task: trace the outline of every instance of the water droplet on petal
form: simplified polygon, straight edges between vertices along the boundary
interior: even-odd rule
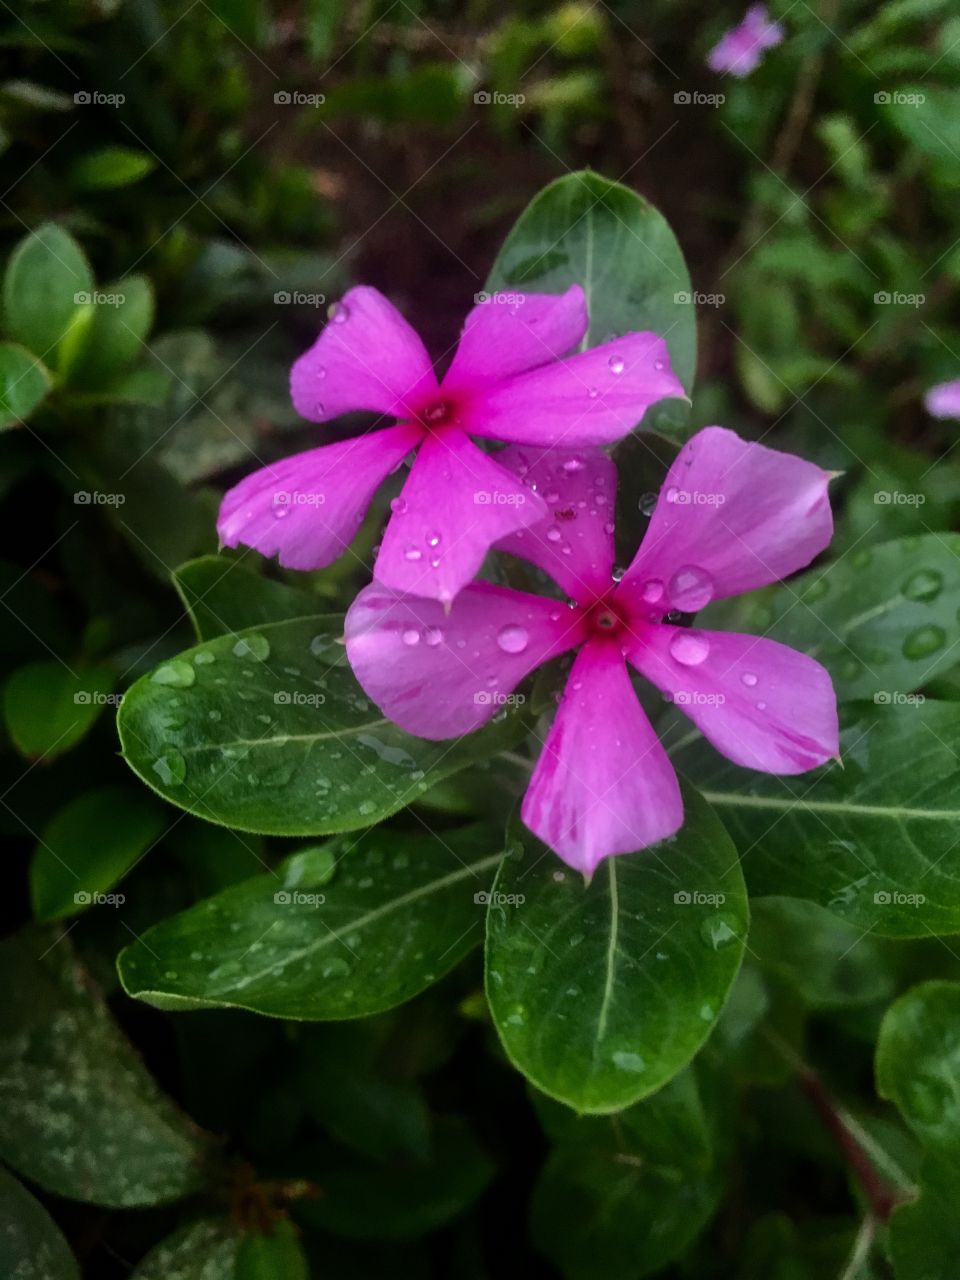
[[[554,525],[547,530],[545,535],[548,540],[552,542],[559,542],[562,537],[562,531],[558,526]]]
[[[409,561],[414,562],[421,560],[422,556],[422,552],[418,548],[411,546],[405,552],[405,559]]]
[[[418,644],[420,639],[420,633],[416,629],[410,628],[403,631],[402,636],[403,643],[408,646],[414,646]]]
[[[664,585],[662,581],[658,579],[651,579],[644,583],[642,590],[642,599],[647,603],[654,604],[661,600],[664,594]]]
[[[664,361],[660,359],[654,360],[654,369],[658,371],[662,371],[664,367]]]
[[[344,324],[350,317],[350,311],[346,304],[342,302],[333,303],[330,313],[330,317],[333,322],[337,324]]]
[[[581,458],[573,457],[562,463],[562,469],[568,473],[575,473],[580,471],[584,468],[585,464]]]
[[[652,516],[657,504],[658,494],[655,492],[647,492],[640,497],[638,507],[642,515],[648,517]]]
[[[743,672],[741,675],[741,682],[746,686],[751,688],[756,686],[758,682],[758,678],[756,674],[751,672]]]
[[[614,354],[609,358],[608,363],[609,368],[614,374],[618,375],[623,372],[625,365],[623,358],[619,354]]]
[[[432,548],[437,547],[441,540],[441,535],[438,533],[432,533],[426,536],[426,544]]]
[[[710,650],[710,643],[705,635],[696,631],[684,629],[676,632],[669,642],[669,651],[674,660],[685,666],[698,666],[708,657]]]
[[[404,498],[399,496],[392,499],[390,503],[390,508],[393,513],[399,515],[405,514],[407,510],[407,503]]]
[[[501,628],[497,636],[497,643],[501,650],[507,653],[514,654],[522,653],[526,649],[529,639],[526,629],[519,625],[511,624]]]
[[[708,604],[713,597],[714,585],[712,578],[707,571],[699,567],[690,565],[680,568],[672,577],[669,584],[669,593],[672,607],[685,613],[697,612]]]
[[[423,633],[423,638],[428,647],[435,647],[441,643],[443,638],[443,633],[440,628],[432,627],[427,627]]]

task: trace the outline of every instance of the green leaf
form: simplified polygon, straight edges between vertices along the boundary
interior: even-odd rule
[[[4,690],[4,715],[7,729],[18,751],[27,758],[50,761],[67,751],[83,738],[111,700],[111,692],[116,681],[115,670],[105,665],[82,668],[74,673],[60,661],[33,662],[11,674]]]
[[[82,793],[56,814],[44,831],[30,866],[31,901],[36,918],[50,920],[74,915],[97,903],[157,839],[165,824],[164,813],[146,792],[118,786],[109,786]]]
[[[748,906],[736,851],[717,818],[695,793],[685,795],[686,824],[672,841],[638,853],[607,858],[588,888],[523,828],[517,828],[520,851],[511,853],[501,865],[488,913],[486,962],[487,992],[494,1021],[509,1058],[540,1090],[582,1112],[601,1113],[622,1109],[659,1088],[689,1062],[713,1027],[739,968],[747,930]]]
[[[889,1225],[890,1252],[897,1280],[955,1280],[957,1272],[957,1259],[960,1254],[960,1219],[956,1211],[958,1192],[957,1162],[955,1153],[951,1158],[932,1154],[925,1161],[921,1171],[920,1196],[915,1201],[898,1206],[892,1214]]]
[[[191,618],[198,639],[202,641],[262,624],[315,615],[319,603],[316,596],[301,589],[263,577],[240,563],[222,556],[204,556],[179,566],[173,573],[173,581]]]
[[[628,331],[651,330],[667,340],[674,371],[689,391],[696,364],[696,310],[692,302],[689,275],[679,246],[664,217],[635,192],[588,170],[558,178],[535,197],[509,234],[495,262],[486,286],[490,291],[527,289],[558,294],[575,282],[583,286],[588,302],[590,326],[584,345],[591,348]],[[647,426],[657,425],[651,419],[659,409],[647,416]]]
[[[351,1239],[374,1240],[411,1240],[432,1231],[460,1213],[479,1196],[494,1174],[494,1165],[471,1132],[458,1120],[438,1122],[434,1128],[430,1157],[420,1161],[371,1162],[349,1152],[332,1151],[309,1167],[310,1176],[324,1191],[316,1200],[303,1202],[299,1215],[318,1230]]]
[[[436,782],[469,765],[477,765],[517,739],[524,723],[518,708],[510,708],[504,720],[454,743],[423,741],[401,732],[368,701],[349,668],[341,643],[342,617],[320,616],[276,623],[207,641],[142,678],[126,693],[117,719],[124,756],[137,774],[165,798],[198,816],[243,830],[269,834],[314,835],[346,831],[372,825],[414,801]]]
[[[78,310],[94,289],[93,275],[82,249],[68,233],[54,223],[45,223],[19,243],[10,258],[3,281],[3,307],[5,327],[8,335],[48,364],[54,363],[49,357],[68,331]]]
[[[45,1209],[20,1183],[5,1170],[0,1167],[0,1274],[12,1280],[80,1280],[80,1270],[60,1230]]]
[[[236,1257],[235,1280],[278,1280],[279,1276],[286,1280],[310,1280],[308,1264],[302,1249],[296,1229],[288,1219],[279,1218],[272,1225],[272,1229],[264,1232],[250,1232],[242,1238]]]
[[[147,336],[153,323],[154,311],[153,288],[145,276],[131,275],[93,294],[92,318],[80,341],[77,354],[71,363],[68,381],[71,389],[96,391],[106,388],[145,352]]]
[[[174,1201],[202,1185],[201,1168],[207,1145],[201,1134],[158,1089],[128,1042],[123,1038],[64,937],[47,930],[30,930],[0,944],[0,985],[6,993],[6,1013],[0,1033],[0,1156],[26,1177],[56,1195],[112,1207],[146,1206]]]
[[[366,1016],[401,1004],[443,976],[482,941],[483,913],[475,898],[488,889],[501,856],[499,838],[491,828],[471,827],[441,837],[376,829],[357,839],[289,859],[275,873],[254,877],[155,926],[121,953],[117,964],[126,993],[161,1008],[239,1007],[276,1017],[325,1020]],[[331,878],[334,854],[339,858]]]
[[[191,1223],[164,1240],[144,1257],[131,1275],[130,1280],[236,1280],[236,1264],[242,1233],[229,1219],[210,1218]]]
[[[960,983],[933,980],[913,988],[888,1008],[881,1025],[876,1054],[877,1093],[895,1104],[908,1124],[928,1150],[951,1156],[955,1162],[960,1155]]]
[[[151,173],[156,166],[156,162],[146,153],[126,146],[107,146],[80,157],[70,168],[68,178],[73,185],[83,191],[110,190],[131,185]]]
[[[0,343],[0,430],[19,425],[25,421],[46,396],[51,386],[51,375],[43,363],[35,358],[26,348],[9,343]]]
[[[817,1009],[840,1009],[878,1002],[891,997],[895,980],[889,960],[879,944],[813,902],[793,898],[772,896],[751,899],[750,951],[753,958],[764,967],[785,979],[810,1007]]]
[[[531,1227],[534,1244],[559,1268],[566,1280],[632,1280],[656,1272],[684,1253],[715,1211],[723,1185],[714,1170],[691,1175],[679,1168],[650,1161],[630,1135],[607,1124],[560,1144],[549,1157],[535,1188],[531,1212]]]
[[[728,763],[702,740],[683,748],[674,758],[679,768],[697,783],[741,849],[744,871],[752,895],[781,895],[811,899],[859,929],[888,937],[917,937],[960,931],[960,846],[955,838],[960,815],[960,728],[954,703],[928,701],[915,705],[858,707],[855,718],[841,734],[841,766],[834,763],[795,779],[754,773]]]
[[[955,534],[932,534],[900,538],[873,548],[862,548],[821,569],[815,569],[786,584],[709,608],[697,621],[703,625],[763,634],[813,655],[829,669],[840,700],[872,698],[893,704],[960,660],[960,555],[960,539]]]

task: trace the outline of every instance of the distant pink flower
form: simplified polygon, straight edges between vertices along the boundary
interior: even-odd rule
[[[318,569],[346,551],[379,484],[419,445],[419,451],[385,531],[374,570],[377,579],[395,589],[448,602],[472,579],[493,542],[543,519],[547,506],[493,455],[478,449],[470,435],[531,445],[581,447],[615,441],[631,431],[654,401],[686,394],[670,366],[666,343],[651,332],[635,332],[563,359],[588,331],[584,291],[575,284],[562,295],[491,295],[470,311],[451,365],[439,383],[419,336],[379,291],[363,286],[350,289],[311,349],[294,364],[290,380],[294,405],[305,418],[321,423],[355,410],[375,411],[401,420],[398,424],[290,457],[253,473],[225,494],[217,526],[223,545],[247,545],[293,569]]]
[[[675,771],[632,689],[628,661],[679,706],[718,750],[739,765],[772,773],[796,774],[821,765],[839,752],[836,701],[829,675],[814,659],[769,639],[691,629],[665,621],[671,612],[696,613],[709,602],[764,586],[806,566],[831,540],[828,473],[799,458],[744,441],[728,430],[710,426],[686,444],[671,468],[638,553],[620,582],[613,581],[615,466],[603,453],[509,448],[499,458],[542,494],[551,514],[540,524],[513,534],[499,546],[542,567],[573,600],[571,605],[484,582],[461,591],[447,617],[435,602],[411,598],[374,583],[359,594],[346,618],[348,657],[363,689],[395,723],[417,736],[440,739],[466,734],[487,721],[534,668],[568,650],[579,649],[523,803],[522,820],[566,862],[589,875],[607,855],[640,849],[674,833],[683,821],[682,805]]]
[[[762,59],[762,55],[765,50],[781,43],[786,38],[782,23],[769,21],[766,5],[759,4],[750,6],[739,25],[729,30],[707,56],[707,65],[713,72],[727,73],[739,78],[745,77],[754,71]]]
[[[927,392],[924,398],[924,405],[927,412],[934,417],[948,419],[960,419],[960,379],[934,385]]]

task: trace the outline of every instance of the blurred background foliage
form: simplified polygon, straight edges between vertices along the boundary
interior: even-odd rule
[[[356,1023],[310,1026],[218,1011],[171,1018],[120,995],[113,960],[133,932],[272,863],[294,846],[222,830],[160,807],[117,758],[112,706],[132,679],[190,642],[190,626],[169,575],[182,562],[214,550],[217,492],[249,466],[314,440],[288,404],[287,372],[347,283],[369,281],[392,296],[438,356],[448,349],[509,225],[546,181],[586,165],[636,188],[665,213],[686,254],[698,300],[700,356],[691,427],[717,421],[839,470],[837,552],[957,524],[960,478],[954,426],[924,414],[923,389],[960,373],[960,208],[960,19],[951,0],[778,0],[789,38],[743,83],[708,75],[703,57],[740,9],[682,0],[605,4],[422,0],[192,0],[27,0],[0,8],[0,232],[5,263],[0,361],[0,484],[7,535],[0,573],[4,710],[0,819],[13,862],[2,905],[7,930],[38,921],[3,960],[27,1019],[43,1009],[68,1044],[55,1054],[36,1025],[37,1071],[49,1056],[84,1115],[67,1140],[52,1113],[38,1130],[63,1159],[43,1159],[8,1128],[2,1155],[35,1186],[90,1277],[359,1276],[642,1275],[795,1279],[892,1275],[882,1257],[867,1264],[858,1231],[862,1193],[814,1117],[820,1076],[828,1077],[894,1185],[915,1177],[921,1150],[908,1125],[872,1097],[872,1045],[889,998],[917,978],[960,977],[950,946],[860,939],[817,908],[803,922],[762,913],[748,966],[711,1048],[671,1086],[611,1124],[533,1096],[502,1059],[470,964],[400,1010]],[[3,1181],[0,1197],[51,1257],[36,1276],[74,1275],[30,1194]],[[106,892],[127,872],[125,912],[79,908],[59,867],[77,860]],[[338,607],[363,580],[354,559],[298,582]],[[611,1188],[597,1165],[604,1143],[615,1143],[623,1177]],[[218,1171],[198,1191],[186,1148]],[[797,1075],[795,1055],[805,1041],[819,1075]],[[33,959],[67,930],[53,969]],[[956,699],[960,686],[948,674],[937,692]],[[361,533],[361,551],[375,542],[377,517]],[[103,1152],[127,1177],[104,1177]]]

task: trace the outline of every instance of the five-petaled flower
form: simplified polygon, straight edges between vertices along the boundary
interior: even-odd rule
[[[373,411],[399,419],[398,424],[292,456],[253,473],[225,494],[217,525],[223,545],[248,545],[294,569],[319,569],[346,551],[379,484],[419,445],[419,452],[389,519],[375,564],[374,577],[393,589],[449,602],[472,580],[492,544],[545,518],[546,504],[494,455],[479,449],[470,436],[541,447],[584,447],[611,443],[632,431],[653,402],[686,393],[671,368],[665,341],[651,332],[633,332],[570,356],[588,331],[584,291],[575,284],[563,294],[488,295],[469,313],[451,364],[439,382],[419,336],[378,290],[363,286],[349,290],[312,348],[294,364],[290,380],[294,405],[305,418],[322,423],[354,410]]]
[[[541,664],[573,648],[578,651],[522,806],[524,823],[569,864],[589,875],[607,855],[640,849],[673,834],[682,825],[683,809],[676,774],[631,685],[628,662],[678,705],[717,749],[738,765],[778,774],[800,774],[838,755],[836,697],[827,671],[812,658],[770,639],[680,627],[667,619],[776,581],[806,566],[828,543],[833,532],[826,471],[797,457],[744,441],[725,428],[709,427],[687,442],[670,469],[642,544],[621,580],[613,580],[613,512],[617,477],[613,461],[597,449],[584,453],[509,447],[498,459],[540,493],[551,512],[536,526],[512,533],[500,546],[544,569],[572,600],[571,604],[481,582],[462,590],[447,617],[435,601],[414,598],[375,583],[359,593],[346,618],[348,659],[365,691],[393,721],[412,733],[432,740],[466,734],[492,716],[519,682]]]
[[[781,43],[785,37],[783,24],[769,21],[766,5],[756,4],[750,7],[739,24],[725,33],[721,39],[708,55],[707,64],[712,71],[730,74],[740,79],[753,72],[760,63],[764,51]]]

